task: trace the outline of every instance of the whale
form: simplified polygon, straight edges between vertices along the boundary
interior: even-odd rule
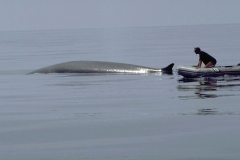
[[[164,68],[153,68],[142,66],[130,64],[122,63],[111,62],[97,61],[69,61],[71,62],[66,62],[57,64],[42,68],[36,70],[29,73],[27,74],[33,74],[40,73],[44,74],[53,73],[114,73],[112,74],[117,73],[137,74],[156,73],[160,72],[163,73],[172,73],[172,69],[174,65],[174,63],[172,63],[166,67]]]

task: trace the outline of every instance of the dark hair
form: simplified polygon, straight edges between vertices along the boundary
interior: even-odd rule
[[[201,51],[202,50],[198,47],[197,47],[193,50],[197,51]]]

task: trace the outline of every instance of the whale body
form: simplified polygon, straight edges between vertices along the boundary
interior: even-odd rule
[[[67,62],[54,65],[39,69],[29,73],[27,74],[41,73],[45,74],[50,73],[122,73],[139,74],[161,72],[168,73],[172,72],[172,69],[174,64],[173,63],[168,66],[164,68],[159,69],[155,68],[151,68],[142,66],[135,65],[122,63],[109,62],[95,61],[69,61],[71,62]]]

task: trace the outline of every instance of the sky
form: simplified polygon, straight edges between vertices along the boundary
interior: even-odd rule
[[[34,30],[57,29],[75,29],[96,28],[135,27],[158,26],[168,26],[191,25],[220,24],[236,24],[240,23],[240,0],[0,0],[0,30]]]

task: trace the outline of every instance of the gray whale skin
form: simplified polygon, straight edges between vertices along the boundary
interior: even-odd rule
[[[160,72],[167,73],[171,73],[174,65],[174,63],[171,64],[164,68],[159,69],[155,68],[151,68],[142,66],[135,65],[122,63],[109,62],[95,61],[69,61],[71,62],[67,62],[54,65],[39,69],[29,73],[27,74],[41,73],[45,74],[50,73],[126,73],[135,74],[154,73]]]

